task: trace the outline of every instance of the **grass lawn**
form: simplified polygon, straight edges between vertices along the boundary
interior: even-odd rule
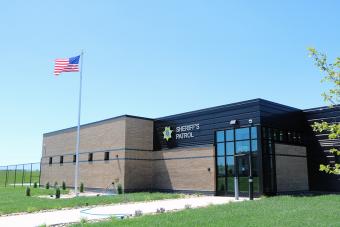
[[[176,212],[172,212],[155,215],[147,215],[140,217],[122,220],[112,219],[112,221],[103,222],[81,225],[74,226],[89,226],[94,227],[117,226],[182,226],[184,227],[191,226],[257,226],[261,227],[268,226],[282,227],[291,226],[340,226],[340,195],[328,195],[326,196],[303,197],[277,196],[279,197],[264,198],[257,201],[249,201],[237,203],[233,203],[224,205],[212,206],[206,208],[192,209]]]
[[[174,198],[178,198],[184,196],[180,194],[158,193],[131,193],[125,194],[125,198],[123,195],[111,196],[87,197],[81,197],[69,199],[52,199],[38,198],[34,196],[41,195],[45,195],[54,194],[54,189],[37,189],[31,188],[31,197],[25,197],[25,187],[17,187],[15,188],[0,188],[0,214],[6,214],[20,212],[33,212],[41,210],[54,209],[59,209],[67,207],[73,207],[90,205],[105,204],[110,204],[126,202],[143,201],[157,200]]]

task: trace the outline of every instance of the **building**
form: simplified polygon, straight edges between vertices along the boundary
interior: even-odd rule
[[[335,157],[329,153],[330,146],[339,146],[339,140],[330,140],[323,134],[316,135],[309,126],[315,121],[340,122],[340,112],[338,107],[331,109],[325,107],[302,110],[260,99],[245,101],[171,116],[154,119],[125,115],[88,124],[81,126],[81,135],[79,163],[80,173],[80,182],[84,182],[85,187],[105,189],[115,184],[121,184],[125,191],[163,191],[198,192],[217,195],[234,194],[235,182],[237,182],[240,194],[249,192],[248,183],[251,172],[254,192],[259,195],[306,191],[340,191],[340,177],[323,173],[318,170],[320,163],[334,163]],[[66,181],[67,186],[72,187],[74,182],[76,127],[44,134],[41,164],[41,184]]]

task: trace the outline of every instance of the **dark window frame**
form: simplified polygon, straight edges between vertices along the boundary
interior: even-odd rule
[[[62,164],[64,163],[64,156],[60,156],[60,158],[59,163]]]
[[[53,158],[51,157],[49,157],[49,165],[52,165],[53,163]]]
[[[108,161],[110,158],[110,152],[105,152],[104,155],[104,161]]]
[[[89,162],[93,162],[93,153],[89,153],[88,156],[88,160]]]

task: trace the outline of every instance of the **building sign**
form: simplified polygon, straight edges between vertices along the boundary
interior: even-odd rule
[[[177,126],[175,130],[175,137],[176,140],[187,139],[193,138],[195,137],[194,132],[200,129],[200,125],[197,123],[198,124],[194,124],[179,126]],[[174,131],[173,129],[172,131],[170,126],[168,126],[164,128],[163,135],[164,139],[168,141],[172,138],[172,132]]]

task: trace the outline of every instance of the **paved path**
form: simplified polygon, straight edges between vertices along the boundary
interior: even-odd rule
[[[160,200],[156,201],[121,204],[105,206],[98,206],[91,208],[83,208],[37,213],[16,215],[0,217],[0,226],[7,227],[16,226],[14,227],[38,226],[43,224],[52,225],[66,223],[79,222],[82,218],[86,218],[88,220],[103,219],[114,215],[118,216],[123,215],[134,215],[136,210],[140,210],[143,214],[154,213],[160,208],[164,208],[165,211],[185,209],[185,205],[189,205],[193,208],[202,207],[210,205],[223,204],[235,201],[233,197],[225,197],[204,196],[200,197],[197,197],[178,199]],[[240,201],[247,200],[240,197]]]

